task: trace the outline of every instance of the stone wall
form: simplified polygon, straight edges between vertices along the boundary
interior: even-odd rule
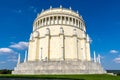
[[[13,70],[12,74],[102,74],[107,72],[102,68],[100,64],[92,62],[84,61],[42,61],[36,62],[32,61],[34,62],[29,62],[18,64],[14,71]]]

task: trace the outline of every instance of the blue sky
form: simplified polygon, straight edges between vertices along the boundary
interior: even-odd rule
[[[24,58],[25,52],[26,49],[27,51],[27,47],[29,39],[30,34],[32,30],[32,26],[33,22],[37,15],[37,13],[40,13],[42,9],[47,9],[51,6],[50,5],[54,7],[59,7],[61,4],[64,8],[68,8],[71,6],[74,11],[79,11],[80,15],[82,15],[85,21],[87,29],[87,33],[88,33],[92,40],[91,47],[91,57],[93,57],[93,52],[95,49],[96,53],[101,55],[101,62],[102,66],[106,69],[120,69],[120,0],[0,0],[0,69],[13,69],[16,65],[19,52],[21,55],[21,61],[22,63]]]

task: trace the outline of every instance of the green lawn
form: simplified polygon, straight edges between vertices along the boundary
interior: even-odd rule
[[[0,74],[0,78],[36,78],[49,79],[69,79],[74,80],[72,79],[77,80],[120,80],[120,76],[114,76],[106,74],[90,74],[86,75],[88,74],[85,74],[81,75],[83,74],[77,75],[17,75],[5,74],[7,75],[3,74]]]

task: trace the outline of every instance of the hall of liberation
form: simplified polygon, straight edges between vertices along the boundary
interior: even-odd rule
[[[69,9],[64,8],[63,9],[61,5],[59,8],[54,8],[50,7],[50,9],[46,10],[41,10],[43,11],[39,14],[37,16],[33,23],[33,30],[30,36],[29,44],[28,49],[28,55],[25,59],[24,63],[18,63],[17,67],[15,67],[15,70],[11,73],[16,74],[80,74],[105,73],[104,69],[101,67],[99,58],[96,60],[98,61],[97,63],[95,59],[94,61],[91,60],[90,53],[90,39],[87,33],[86,32],[86,26],[82,16],[79,15],[78,10],[77,12],[73,11],[70,7]]]

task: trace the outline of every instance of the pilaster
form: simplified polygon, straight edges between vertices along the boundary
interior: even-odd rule
[[[37,37],[35,38],[36,50],[36,60],[39,60],[39,44],[40,46],[39,42],[39,38]]]
[[[82,56],[81,54],[82,58],[81,60],[85,61],[86,59],[86,50],[85,52],[86,48],[85,50],[86,46],[86,38],[85,33],[83,33],[81,41],[81,50]]]
[[[64,31],[62,27],[60,29],[60,35],[59,33],[60,37],[60,48],[61,60],[65,60],[65,56],[64,47],[65,42],[64,44]]]
[[[50,60],[50,32],[49,28],[46,28],[46,38],[45,36],[46,40],[47,45],[46,43],[46,48],[45,51],[46,49],[46,54],[49,54],[46,56],[48,56],[47,60]]]
[[[90,54],[90,40],[88,35],[87,34],[86,45],[86,57],[87,61],[91,61]]]
[[[30,40],[28,46],[28,54],[29,52],[28,57],[28,61],[32,61],[34,57],[33,56],[33,49],[34,45],[33,47],[34,40],[33,39],[33,35],[31,33],[30,37]]]
[[[74,59],[77,60],[78,58],[78,45],[77,36],[77,32],[75,28],[73,31],[73,47]]]
[[[42,52],[43,48],[40,48],[40,52],[39,57],[40,57],[40,61],[42,61],[43,57],[43,50]]]
[[[90,43],[88,42],[86,42],[86,57],[87,61],[91,61],[90,54]]]

